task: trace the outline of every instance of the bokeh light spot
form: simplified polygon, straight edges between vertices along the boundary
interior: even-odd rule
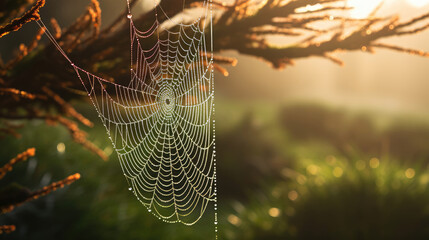
[[[268,212],[271,217],[279,217],[281,212],[280,213],[280,209],[278,208],[270,208]]]
[[[306,170],[307,170],[308,173],[312,175],[316,175],[319,171],[319,167],[318,167],[315,165],[312,164],[308,166]]]
[[[415,170],[412,168],[408,168],[405,172],[405,176],[409,179],[413,178],[415,175]]]
[[[335,167],[333,171],[333,175],[338,178],[340,178],[343,174],[344,170],[343,172],[343,169],[339,167]]]
[[[429,174],[425,174],[421,175],[420,179],[420,183],[424,185],[427,185],[429,182]]]
[[[299,196],[297,192],[298,191],[293,190],[288,193],[288,198],[292,201],[293,201],[297,200],[298,196]]]
[[[63,153],[64,153],[66,148],[64,143],[61,142],[57,144],[57,151],[62,154]]]
[[[237,226],[241,224],[241,222],[240,218],[239,218],[235,215],[234,214],[230,214],[227,219],[230,223]]]
[[[379,159],[377,158],[372,158],[369,163],[370,167],[376,169],[374,168],[378,168],[380,163]]]

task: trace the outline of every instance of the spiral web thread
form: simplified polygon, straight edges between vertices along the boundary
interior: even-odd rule
[[[130,25],[131,59],[131,78],[128,85],[119,85],[92,74],[77,66],[70,60],[41,20],[37,23],[45,30],[48,37],[63,55],[71,64],[85,88],[101,120],[118,155],[121,167],[133,193],[142,204],[154,215],[165,222],[174,223],[178,222],[188,225],[193,225],[201,218],[208,205],[212,202],[215,210],[215,231],[217,232],[216,166],[214,83],[213,62],[212,3],[207,0],[204,4],[204,14],[191,24],[175,23],[175,31],[162,26],[158,18],[159,8],[164,15],[164,10],[155,4],[156,19],[152,26],[144,31],[140,30],[134,25],[128,0],[127,1],[129,12],[127,17]],[[207,43],[204,29],[209,29],[211,38]],[[165,15],[168,21],[174,20]]]

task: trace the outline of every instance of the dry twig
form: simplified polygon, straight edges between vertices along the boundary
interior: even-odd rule
[[[4,234],[4,233],[8,234],[16,230],[16,226],[14,225],[1,225],[0,228],[0,234]]]
[[[31,192],[28,192],[22,191],[21,195],[16,199],[8,199],[11,203],[6,205],[0,206],[0,213],[5,213],[9,212],[13,210],[17,207],[27,202],[37,199],[46,195],[58,189],[62,188],[67,185],[70,185],[81,177],[79,173],[78,173],[71,175],[64,179],[53,183],[49,185],[42,188],[42,189]]]
[[[0,168],[0,179],[2,179],[6,174],[8,172],[12,171],[14,165],[20,162],[26,161],[29,157],[31,157],[35,155],[35,148],[30,148],[25,151],[19,154],[14,158],[12,159],[6,164],[4,166]]]
[[[377,9],[365,19],[355,19],[345,16],[350,9],[344,6],[344,0],[296,0],[292,1],[270,0],[263,1],[237,0],[230,4],[220,1],[212,2],[216,13],[213,26],[215,51],[213,67],[223,74],[228,76],[228,71],[223,65],[237,65],[237,59],[218,56],[219,52],[226,50],[234,50],[240,53],[261,59],[269,63],[275,68],[280,69],[293,64],[294,60],[316,56],[328,59],[339,65],[344,63],[334,55],[339,51],[360,51],[373,52],[377,47],[427,57],[426,52],[401,46],[384,44],[381,40],[394,36],[417,34],[429,28],[429,13],[401,23],[398,17],[377,17]],[[21,52],[26,53],[9,67],[0,69],[0,117],[5,121],[13,121],[17,119],[41,119],[61,124],[68,129],[74,140],[104,158],[105,154],[86,139],[85,134],[76,123],[64,117],[68,115],[89,126],[92,124],[68,103],[73,99],[81,99],[86,96],[72,69],[65,67],[68,63],[57,53],[57,49],[50,45],[33,55],[27,54],[34,48],[23,46]],[[80,66],[119,84],[127,84],[129,80],[129,37],[129,24],[122,24],[126,18],[127,11],[122,12],[114,22],[103,31],[100,27],[100,19],[101,11],[97,1],[92,0],[85,12],[70,26],[62,30],[55,21],[51,21],[57,41],[69,54],[70,58]],[[162,0],[160,4],[167,15],[172,17],[182,12],[183,2],[175,0]],[[144,14],[133,17],[134,24],[140,29],[150,29],[156,13],[152,10]],[[287,38],[295,37],[296,41],[288,45],[280,45],[269,41],[272,36]],[[203,0],[187,0],[185,7],[190,8],[202,6]],[[168,19],[163,14],[158,14],[158,20],[162,23]],[[24,59],[29,60],[25,66],[20,65]],[[15,71],[21,67],[25,67],[26,71]],[[319,23],[324,23],[328,26],[324,29]],[[54,113],[46,109],[56,109]],[[132,0],[131,5],[135,4],[136,0]],[[33,100],[30,96],[37,96]]]
[[[27,23],[32,21],[36,21],[40,19],[39,11],[45,4],[45,0],[38,0],[34,6],[27,12],[22,16],[13,20],[8,24],[0,27],[0,38],[10,33],[11,32],[19,30],[23,25]]]

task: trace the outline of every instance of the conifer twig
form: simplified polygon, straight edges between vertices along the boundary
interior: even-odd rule
[[[19,30],[23,25],[27,23],[32,21],[36,21],[40,19],[39,11],[45,4],[45,0],[38,0],[34,6],[22,16],[13,20],[8,24],[4,26],[0,26],[0,38],[10,33],[11,32]]]
[[[25,151],[19,154],[14,158],[12,159],[6,164],[2,167],[0,169],[0,179],[2,179],[6,174],[8,172],[12,171],[14,165],[15,165],[20,162],[26,161],[29,157],[31,157],[35,155],[35,148],[30,148]]]

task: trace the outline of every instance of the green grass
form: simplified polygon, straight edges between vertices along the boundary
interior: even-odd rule
[[[412,118],[407,121],[390,119],[382,115],[383,123],[381,128],[377,116],[312,105],[290,105],[284,106],[258,102],[231,102],[219,100],[217,104],[218,177],[220,206],[220,239],[429,239],[429,174],[427,167],[429,152],[427,145],[429,122]],[[162,223],[149,214],[128,190],[115,153],[105,162],[72,141],[67,131],[59,126],[47,126],[43,121],[33,121],[22,129],[23,138],[19,139],[8,137],[1,140],[0,157],[2,163],[29,147],[37,147],[36,157],[19,165],[1,181],[3,187],[14,182],[34,190],[78,171],[83,177],[72,185],[47,196],[19,207],[14,211],[0,217],[0,224],[16,224],[19,230],[7,237],[14,239],[214,239],[213,214],[209,209],[203,220],[193,227]],[[97,123],[95,129],[89,129],[89,138],[109,154],[112,150],[102,125]],[[79,104],[79,111],[98,123],[97,116],[84,104]],[[65,153],[57,152],[57,143],[65,143]],[[374,159],[371,167],[370,162],[373,157],[379,158],[379,165]],[[386,138],[389,147],[382,148]]]
[[[256,195],[246,207],[234,208],[229,215],[225,216],[230,222],[225,233],[225,239],[378,239],[427,239],[429,235],[429,175],[426,168],[422,168],[421,165],[405,166],[395,161],[372,159],[359,160],[339,159],[329,155],[325,160],[311,159],[301,159],[295,169],[282,169],[285,180],[269,187],[265,195],[260,196]]]

